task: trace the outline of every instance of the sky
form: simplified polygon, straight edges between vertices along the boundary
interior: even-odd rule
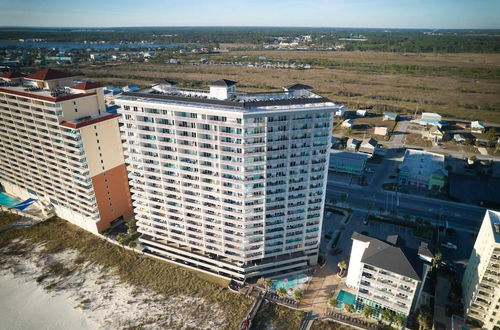
[[[467,29],[490,28],[500,29],[500,0],[231,0],[86,0],[82,1],[70,0],[0,0],[0,26],[86,27],[160,26],[271,26],[397,28]]]

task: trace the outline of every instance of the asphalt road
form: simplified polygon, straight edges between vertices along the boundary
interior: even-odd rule
[[[445,225],[446,220],[448,223],[448,227],[469,232],[478,232],[485,213],[486,209],[478,206],[445,201],[441,200],[406,194],[387,191],[376,191],[368,187],[352,186],[336,183],[329,180],[327,190],[327,198],[334,199],[338,202],[343,202],[346,206],[356,210],[369,210],[369,204],[373,205],[370,211],[375,212],[382,208],[387,212],[396,210],[398,215],[408,215],[422,218],[438,225]],[[342,197],[347,195],[347,200],[344,202]],[[441,216],[440,220],[437,219]]]

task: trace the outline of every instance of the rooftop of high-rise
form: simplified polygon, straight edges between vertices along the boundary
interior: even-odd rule
[[[255,92],[236,92],[236,86],[237,82],[225,79],[218,80],[209,84],[209,90],[196,89],[178,88],[176,82],[165,79],[149,87],[142,89],[136,92],[128,92],[124,93],[117,98],[120,100],[139,100],[143,102],[166,103],[173,103],[195,104],[198,106],[217,106],[221,108],[227,107],[233,109],[248,110],[255,109],[278,110],[284,108],[300,108],[311,107],[338,106],[334,102],[313,92],[313,87],[302,84],[295,84],[283,87],[283,91]]]

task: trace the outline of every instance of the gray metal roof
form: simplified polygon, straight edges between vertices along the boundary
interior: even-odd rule
[[[296,84],[289,85],[284,87],[284,89],[289,90],[304,90],[304,89],[308,90],[312,90],[314,88],[308,85],[298,83]]]
[[[210,86],[229,87],[237,84],[237,82],[225,79],[220,79],[222,80],[218,80],[209,84],[209,86]]]
[[[414,279],[418,281],[422,281],[421,275],[423,272],[423,266],[424,262],[420,259],[416,250],[394,245],[387,242],[354,232],[351,238],[369,243],[368,247],[365,250],[361,262],[379,268],[404,276]]]

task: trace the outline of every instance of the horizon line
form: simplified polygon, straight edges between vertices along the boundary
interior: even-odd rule
[[[500,27],[494,28],[489,27],[461,28],[448,28],[426,27],[355,27],[351,26],[347,27],[336,26],[293,26],[251,25],[240,25],[242,26],[234,25],[174,25],[170,26],[166,25],[154,25],[132,26],[26,26],[7,25],[3,26],[0,26],[0,28],[12,28],[41,29],[45,28],[52,29],[102,29],[125,28],[274,28],[319,29],[362,29],[385,30],[432,30],[436,31],[457,30],[500,30]]]

